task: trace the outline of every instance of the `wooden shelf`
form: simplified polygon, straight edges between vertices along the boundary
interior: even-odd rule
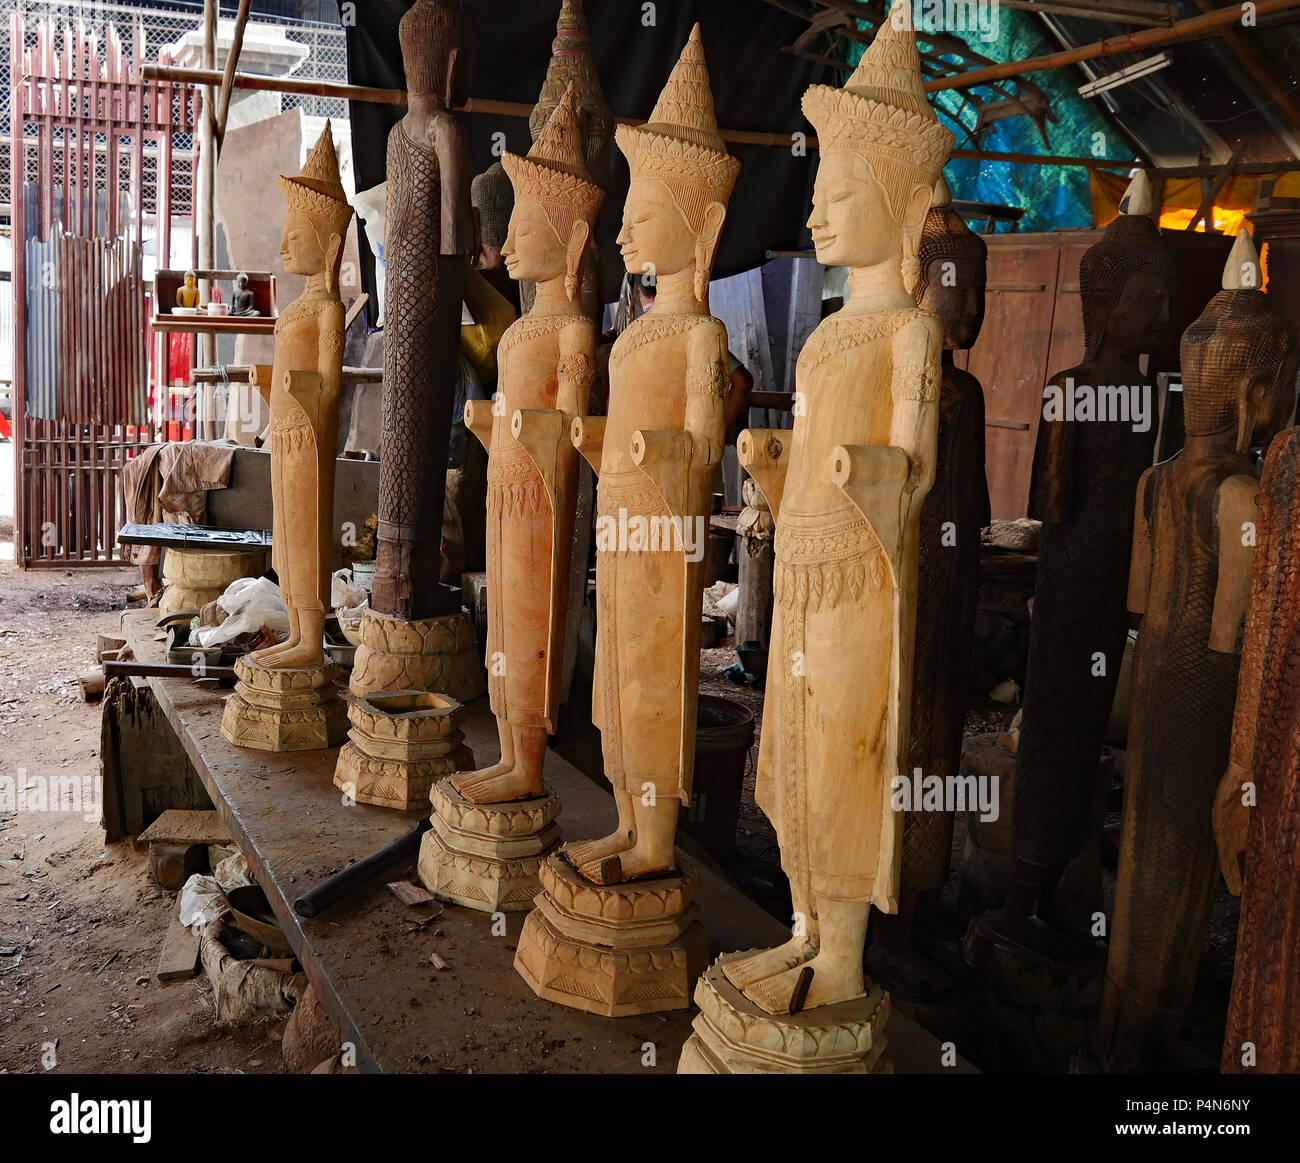
[[[213,317],[201,316],[175,316],[170,314],[153,316],[152,322],[153,330],[166,333],[255,334],[273,334],[276,318],[265,316],[242,317],[234,316]]]

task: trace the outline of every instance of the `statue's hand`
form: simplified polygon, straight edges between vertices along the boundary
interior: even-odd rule
[[[1244,801],[1246,794],[1245,785],[1250,782],[1250,773],[1236,764],[1230,764],[1217,789],[1213,811],[1213,828],[1217,844],[1221,869],[1229,891],[1234,895],[1240,895],[1243,887],[1243,868],[1250,813],[1250,808]]]

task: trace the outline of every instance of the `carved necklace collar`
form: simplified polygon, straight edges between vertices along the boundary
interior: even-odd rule
[[[811,372],[829,360],[854,347],[892,335],[908,323],[928,313],[918,308],[899,307],[860,313],[853,313],[843,310],[830,316],[819,325],[807,342],[800,356],[800,364],[807,364],[802,370]]]
[[[584,316],[575,314],[539,315],[525,314],[508,327],[498,344],[498,362],[516,346],[560,330],[570,322],[583,320]]]
[[[685,312],[657,314],[653,312],[640,316],[629,325],[615,343],[612,356],[620,358],[652,342],[689,331],[700,321],[710,318],[707,314],[698,314]]]

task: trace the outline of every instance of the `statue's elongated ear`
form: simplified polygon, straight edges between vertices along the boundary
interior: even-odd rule
[[[325,270],[327,290],[333,293],[337,288],[339,264],[343,245],[343,238],[338,232],[332,232],[326,246],[326,255]]]
[[[566,265],[565,284],[566,296],[570,302],[575,302],[580,292],[583,270],[586,261],[590,229],[588,223],[583,219],[578,219],[572,227],[566,249]]]
[[[704,224],[697,237],[696,250],[696,267],[694,279],[694,289],[697,300],[702,303],[706,300],[709,281],[721,231],[726,215],[726,208],[722,203],[714,201],[705,208]]]

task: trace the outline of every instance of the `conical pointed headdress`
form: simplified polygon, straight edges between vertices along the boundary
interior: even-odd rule
[[[545,80],[537,102],[529,119],[530,132],[535,142],[569,86],[574,88],[573,106],[582,136],[584,154],[589,165],[593,164],[606,147],[613,133],[614,116],[605,99],[594,63],[582,0],[563,0]]]
[[[570,83],[526,158],[507,152],[502,156],[502,164],[513,186],[516,199],[535,201],[552,211],[552,220],[558,229],[574,215],[593,223],[603,200],[603,191],[591,180],[584,163],[581,136],[574,106],[576,89]]]
[[[1259,257],[1250,234],[1243,229],[1237,236],[1224,269],[1221,289],[1182,336],[1180,357],[1184,382],[1184,425],[1190,435],[1204,435],[1216,432],[1236,420],[1239,427],[1238,447],[1244,450],[1251,434],[1240,430],[1246,418],[1239,415],[1241,382],[1264,374],[1275,382],[1275,390],[1294,395],[1294,382],[1277,383],[1279,373],[1298,347],[1295,325],[1280,315],[1263,291]]]
[[[701,229],[704,209],[711,202],[727,203],[740,170],[740,161],[728,154],[718,131],[699,23],[693,29],[647,123],[637,127],[618,125],[615,131],[617,145],[627,158],[632,177],[652,177],[664,180],[695,229]]]
[[[889,15],[880,24],[874,38],[843,90],[821,84],[809,87],[802,100],[804,114],[816,127],[822,154],[841,149],[866,155],[891,193],[891,204],[909,197],[916,184],[933,185],[954,143],[954,135],[941,125],[925,97],[915,35],[905,21],[900,28]]]
[[[339,165],[333,141],[331,123],[327,120],[323,131],[299,174],[294,177],[280,176],[280,183],[290,208],[301,211],[316,223],[318,232],[325,238],[332,232],[344,234],[353,212],[339,177]]]
[[[1162,277],[1172,282],[1176,272],[1176,258],[1173,248],[1160,234],[1159,228],[1150,216],[1152,205],[1150,185],[1145,172],[1138,170],[1121,201],[1121,213],[1106,226],[1103,237],[1085,252],[1080,263],[1080,285],[1086,349],[1090,352],[1101,335],[1105,317],[1099,314],[1099,297],[1111,305],[1118,297],[1126,281],[1141,270],[1153,269]]]

